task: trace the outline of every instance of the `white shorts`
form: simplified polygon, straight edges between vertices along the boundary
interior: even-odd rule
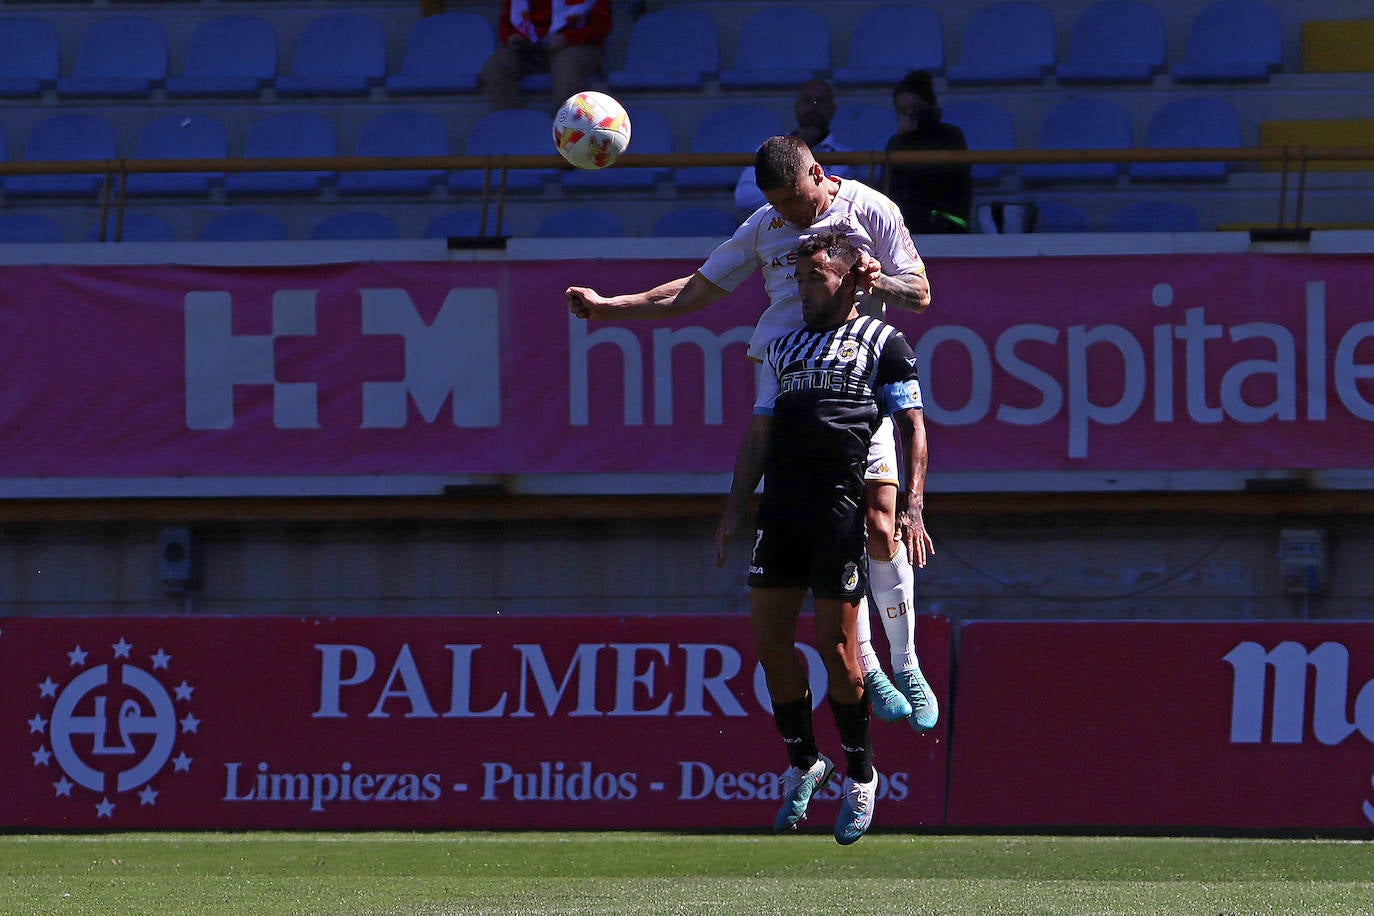
[[[865,475],[865,482],[876,482],[899,486],[899,466],[897,462],[894,425],[891,417],[884,417],[878,429],[873,435],[868,454]]]

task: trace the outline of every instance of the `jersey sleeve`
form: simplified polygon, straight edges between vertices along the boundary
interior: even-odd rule
[[[924,274],[926,268],[897,205],[884,195],[875,191],[873,195],[877,198],[869,209],[869,230],[875,249],[873,255],[882,265],[884,273],[893,276],[908,274]]]
[[[770,346],[762,363],[757,367],[756,376],[756,397],[753,413],[758,414],[771,415],[773,411],[780,389],[774,348]]]
[[[923,405],[915,355],[905,337],[899,331],[888,338],[879,357],[876,384],[880,411],[885,415],[908,409],[922,409]]]
[[[761,210],[756,212],[743,222],[733,236],[718,246],[698,270],[703,277],[727,292],[732,291],[753,273],[761,264],[756,251],[756,237],[758,232]]]

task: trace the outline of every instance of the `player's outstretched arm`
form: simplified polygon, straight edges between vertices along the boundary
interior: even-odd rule
[[[922,411],[914,407],[892,413],[898,440],[898,459],[902,466],[900,476],[905,485],[899,489],[897,501],[898,536],[905,545],[911,562],[919,568],[925,566],[928,558],[934,554],[934,545],[923,520],[923,501],[928,459],[928,445]]]
[[[697,273],[690,276],[676,279],[642,292],[610,297],[606,297],[589,288],[573,286],[567,288],[565,294],[571,313],[576,317],[586,319],[666,319],[700,310],[725,295],[723,290]]]
[[[930,283],[925,273],[907,273],[894,276],[882,273],[882,262],[862,252],[858,265],[862,286],[867,293],[888,308],[898,308],[918,313],[924,312],[932,302]]]
[[[716,565],[721,566],[724,562],[727,542],[734,536],[748,511],[750,501],[762,477],[771,427],[771,416],[764,414],[755,414],[738,449],[730,492],[725,510],[715,532]]]

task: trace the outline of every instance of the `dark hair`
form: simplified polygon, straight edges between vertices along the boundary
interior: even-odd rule
[[[858,250],[845,233],[833,230],[826,230],[804,238],[799,243],[796,250],[798,257],[810,256],[823,252],[834,262],[843,263],[846,272],[852,270],[858,261]]]
[[[904,94],[914,94],[932,108],[936,105],[936,97],[931,74],[925,70],[914,70],[907,73],[895,86],[893,90],[894,102],[897,95]]]
[[[811,157],[810,149],[803,140],[789,135],[780,135],[768,138],[757,150],[755,160],[755,177],[759,189],[765,191],[791,186],[803,175],[807,162]]]

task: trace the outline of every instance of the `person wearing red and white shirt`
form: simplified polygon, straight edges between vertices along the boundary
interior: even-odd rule
[[[519,108],[522,104],[519,82],[526,74],[546,72],[551,75],[554,106],[587,87],[588,79],[604,67],[604,45],[613,25],[610,0],[503,0],[501,18],[498,24],[498,46],[482,68],[482,82],[493,110]]]

